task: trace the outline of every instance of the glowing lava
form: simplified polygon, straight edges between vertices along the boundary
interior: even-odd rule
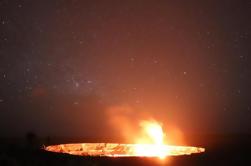
[[[176,146],[166,145],[164,142],[164,137],[165,135],[163,131],[162,126],[158,123],[154,121],[143,121],[139,124],[143,129],[143,136],[136,140],[136,144],[127,144],[105,143],[90,143],[68,144],[54,145],[45,147],[45,150],[62,153],[66,153],[74,155],[89,156],[99,156],[120,157],[155,157],[164,158],[168,156],[187,155],[194,153],[200,153],[205,151],[205,148],[186,146]]]
[[[136,144],[135,149],[134,151],[136,155],[141,156],[149,156],[149,157],[153,156],[153,157],[157,156],[161,158],[165,158],[164,157],[169,155],[170,151],[169,148],[164,145],[164,133],[162,129],[161,125],[156,122],[146,121],[142,121],[140,124],[141,127],[143,127],[143,130],[145,134],[144,137],[141,138],[139,142],[138,140],[138,144]],[[142,144],[142,142],[147,142],[144,140],[147,140],[149,138],[151,142],[151,144]]]

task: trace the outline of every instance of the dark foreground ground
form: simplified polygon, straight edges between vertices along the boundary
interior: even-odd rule
[[[82,157],[74,156],[63,154],[58,154],[49,152],[39,149],[40,146],[35,145],[32,141],[25,144],[17,141],[2,139],[0,146],[0,166],[17,166],[21,165],[28,166],[73,166],[77,165],[96,166],[106,165],[113,166],[121,166],[126,165],[135,166],[139,165],[142,166],[159,165],[182,166],[215,166],[236,165],[240,166],[245,165],[251,165],[251,135],[226,135],[216,136],[209,135],[202,138],[206,139],[210,139],[214,141],[205,143],[206,152],[202,154],[198,154],[189,156],[170,157],[165,160],[161,160],[154,158],[130,158],[132,157],[124,158],[93,157]]]

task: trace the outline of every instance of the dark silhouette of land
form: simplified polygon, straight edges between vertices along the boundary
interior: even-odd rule
[[[71,142],[75,139],[56,139],[50,138],[38,139],[35,133],[30,132],[26,134],[26,138],[20,139],[1,138],[0,149],[0,166],[17,166],[21,165],[30,166],[50,166],[61,165],[66,166],[83,165],[88,166],[111,165],[128,165],[132,166],[141,165],[156,165],[191,166],[204,166],[220,165],[218,166],[227,165],[247,165],[251,164],[250,156],[251,144],[250,140],[251,136],[249,135],[205,135],[198,140],[193,140],[198,143],[195,145],[201,144],[201,138],[209,140],[205,144],[206,152],[202,154],[198,154],[187,156],[168,157],[166,161],[161,161],[155,158],[142,158],[132,157],[120,158],[98,157],[86,157],[74,156],[66,154],[61,154],[44,151],[42,147],[46,144],[64,143]]]

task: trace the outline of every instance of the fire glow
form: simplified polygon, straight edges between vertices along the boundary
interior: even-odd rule
[[[54,145],[45,147],[45,150],[53,152],[63,153],[67,153],[72,155],[89,156],[98,156],[119,157],[158,157],[162,159],[168,156],[187,155],[194,153],[201,153],[205,151],[205,149],[200,147],[184,146],[174,146],[165,144],[164,140],[165,136],[161,125],[154,121],[143,121],[139,124],[143,129],[144,135],[137,140],[135,144],[127,144],[105,143],[88,143],[66,144]]]

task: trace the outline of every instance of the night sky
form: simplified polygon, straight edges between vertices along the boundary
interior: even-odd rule
[[[131,120],[151,117],[163,123],[165,127],[175,126],[185,133],[246,133],[251,131],[251,61],[250,57],[251,49],[251,0],[224,0],[182,1],[172,0],[154,1],[143,0],[121,1],[47,0],[0,0],[0,134],[6,136],[20,136],[31,130],[42,136],[52,135],[57,136],[106,137],[118,135],[109,121],[114,115],[125,116]]]

